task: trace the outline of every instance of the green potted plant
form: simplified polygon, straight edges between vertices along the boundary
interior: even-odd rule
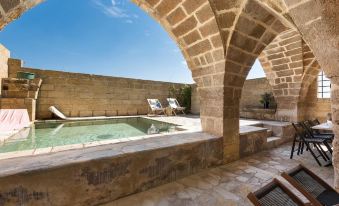
[[[271,93],[265,92],[265,93],[261,95],[260,103],[263,104],[264,108],[265,109],[271,108],[270,107],[270,106],[272,107],[275,103],[273,94]]]

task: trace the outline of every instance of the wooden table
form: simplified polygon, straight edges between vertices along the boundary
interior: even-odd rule
[[[329,123],[323,123],[312,127],[312,129],[319,130],[333,131],[333,124]]]

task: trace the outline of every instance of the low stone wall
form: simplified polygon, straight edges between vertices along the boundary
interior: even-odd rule
[[[67,151],[48,155],[15,159],[2,160],[0,164],[0,205],[32,205],[36,206],[55,205],[70,205],[75,206],[96,205],[117,199],[135,193],[143,191],[162,184],[168,183],[210,167],[218,166],[222,163],[223,152],[222,139],[203,133],[191,133],[187,134],[168,135],[161,137],[155,137],[143,140],[89,148],[82,150]]]
[[[48,109],[51,106],[55,106],[67,116],[73,117],[94,116],[139,115],[147,114],[149,107],[147,102],[147,98],[155,98],[159,99],[164,107],[168,106],[167,100],[170,86],[180,87],[184,85],[173,83],[113,77],[86,74],[55,71],[26,68],[21,67],[21,61],[10,58],[9,69],[10,77],[14,77],[17,71],[21,70],[35,73],[37,77],[42,79],[43,81],[37,102],[37,119],[50,119],[52,116]]]
[[[268,109],[250,108],[242,108],[240,112],[240,117],[243,118],[250,119],[267,120],[275,120],[275,116],[276,110],[274,109]]]
[[[240,138],[239,153],[240,158],[241,158],[254,154],[263,150],[264,150],[265,145],[267,142],[267,129],[265,128],[261,128],[250,126],[242,126],[241,130],[245,130],[245,133],[244,131],[240,132],[239,137]]]

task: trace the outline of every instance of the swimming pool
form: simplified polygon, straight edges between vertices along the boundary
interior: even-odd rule
[[[31,127],[23,129],[18,133],[5,140],[0,147],[0,153],[19,151],[32,150],[42,148],[51,148],[59,146],[97,142],[107,141],[117,139],[122,139],[126,138],[172,132],[180,130],[177,125],[172,124],[140,117],[133,117],[129,118],[120,118],[105,120],[78,121],[64,122],[54,122],[34,123]]]

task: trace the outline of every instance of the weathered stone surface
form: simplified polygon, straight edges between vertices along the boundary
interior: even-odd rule
[[[96,205],[110,201],[166,183],[170,182],[210,167],[214,167],[222,163],[222,139],[201,133],[192,133],[172,136],[156,137],[146,140],[135,141],[111,145],[87,148],[83,151],[77,150],[61,152],[45,156],[37,156],[29,158],[16,159],[18,167],[13,167],[13,160],[2,160],[1,167],[5,168],[0,175],[0,199],[3,204],[11,204],[48,205],[52,203],[56,205]]]
[[[114,206],[137,205],[143,206],[152,205],[195,205],[199,206],[216,205],[233,205],[252,206],[253,204],[248,200],[247,196],[250,191],[255,191],[264,186],[275,177],[279,178],[282,172],[290,170],[299,164],[302,164],[309,168],[331,185],[333,181],[333,172],[332,168],[326,167],[318,167],[315,162],[306,155],[295,156],[292,161],[289,159],[290,149],[290,143],[281,147],[254,155],[229,164],[205,171],[160,187],[134,195],[109,203],[104,206]]]
[[[166,107],[169,88],[173,85],[179,88],[183,84],[176,84],[143,80],[100,76],[85,74],[43,70],[21,67],[21,61],[10,59],[9,69],[11,77],[15,77],[18,70],[22,70],[35,73],[39,77],[43,79],[43,83],[40,92],[31,87],[29,89],[33,91],[29,93],[15,90],[8,93],[3,97],[19,97],[20,93],[24,97],[36,98],[39,92],[39,98],[37,102],[37,109],[36,113],[38,119],[48,119],[52,118],[52,113],[47,109],[51,106],[55,106],[61,110],[65,115],[73,117],[84,116],[96,116],[96,110],[104,111],[103,115],[127,115],[148,114],[148,109],[147,98],[157,98],[162,102],[164,107]],[[65,99],[65,95],[69,97]]]
[[[267,129],[265,128],[260,128],[254,127],[252,128],[257,128],[251,132],[241,133],[239,137],[240,139],[240,156],[241,158],[259,152],[257,151],[262,151],[264,148],[264,146],[267,142]],[[246,126],[250,129],[251,126]]]
[[[0,0],[1,7],[3,8],[5,12],[7,12],[12,9],[19,5],[20,1],[21,0]]]

